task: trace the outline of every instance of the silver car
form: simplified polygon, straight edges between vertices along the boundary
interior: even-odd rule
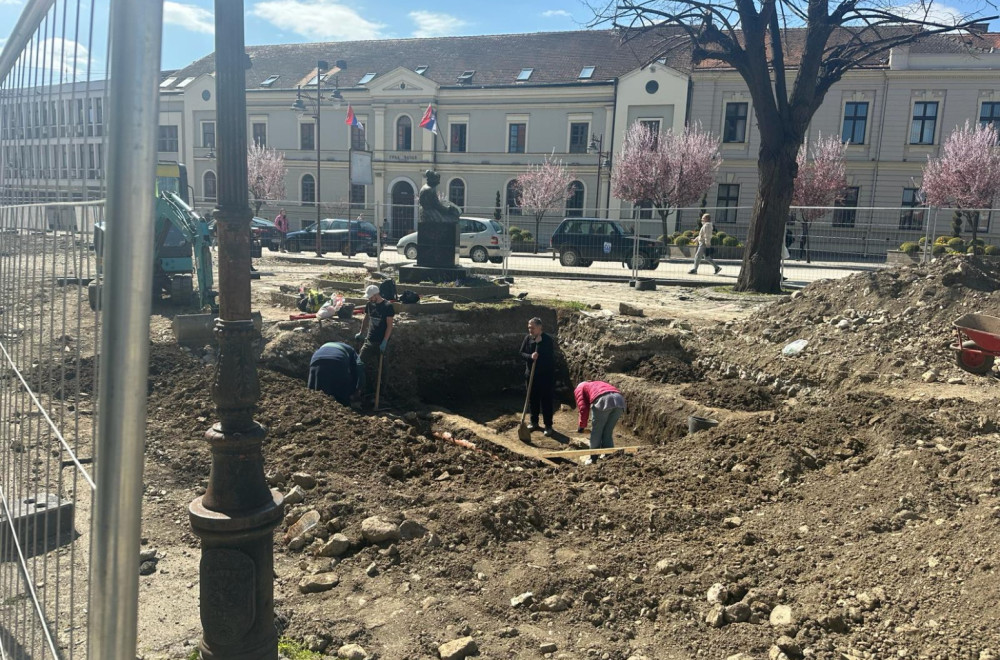
[[[490,218],[463,217],[459,218],[460,242],[458,248],[459,256],[468,258],[477,263],[502,263],[503,259],[510,254],[510,243],[502,225]],[[408,259],[417,260],[417,231],[400,238],[397,244],[397,251]]]

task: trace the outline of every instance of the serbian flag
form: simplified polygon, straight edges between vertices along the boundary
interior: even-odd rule
[[[430,131],[436,135],[438,134],[436,116],[436,112],[433,107],[429,104],[420,122],[419,126]]]
[[[345,124],[354,127],[358,127],[364,129],[363,125],[358,118],[354,113],[352,106],[349,104],[348,106],[346,119],[345,120]]]

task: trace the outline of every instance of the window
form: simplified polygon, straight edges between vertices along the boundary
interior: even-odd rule
[[[412,124],[411,119],[407,116],[402,116],[398,118],[396,125],[396,150],[401,151],[410,151],[412,147]]]
[[[521,216],[521,210],[519,204],[520,190],[516,179],[512,179],[506,186],[506,205],[508,209],[508,214],[512,216]]]
[[[311,122],[306,122],[304,123],[300,123],[300,150],[315,150],[315,123]]]
[[[159,86],[161,88],[165,88],[171,86],[177,79],[177,77],[169,77],[162,81]]]
[[[566,202],[566,209],[565,213],[566,217],[583,217],[584,203],[584,197],[585,191],[582,182],[575,180],[570,183],[570,196]]]
[[[415,68],[415,73],[419,75],[424,75],[427,70],[428,70],[429,66],[427,65],[420,65]]]
[[[508,153],[525,153],[526,147],[526,135],[527,123],[510,123],[508,126]]]
[[[267,122],[254,122],[252,125],[252,137],[254,143],[262,147],[267,147]]]
[[[470,83],[475,74],[475,70],[465,70],[458,78],[458,83]]]
[[[569,148],[569,153],[586,153],[587,151],[590,128],[589,123],[585,122],[572,122],[570,125]]]
[[[519,82],[528,81],[533,73],[533,68],[523,68],[518,75],[516,79]]]
[[[174,153],[178,152],[178,126],[174,125],[159,126],[158,147],[158,151],[163,152],[170,152]]]
[[[834,212],[832,221],[833,227],[854,227],[856,219],[859,194],[859,187],[849,187],[845,189],[843,198],[835,203],[836,210]]]
[[[905,209],[900,213],[899,228],[905,230],[922,230],[924,225],[924,212],[921,208],[923,205],[920,201],[917,188],[903,188],[901,205]]]
[[[735,223],[737,218],[737,208],[739,204],[739,198],[740,184],[719,184],[718,187],[716,207],[718,207],[715,219],[716,223]]]
[[[456,153],[463,153],[467,151],[467,124],[450,124],[450,151]]]
[[[213,121],[206,121],[201,123],[202,137],[202,147],[214,149],[216,146],[216,123]]]
[[[217,200],[217,178],[215,173],[211,171],[207,171],[203,176],[203,195],[206,200]]]
[[[868,114],[868,102],[847,102],[845,105],[842,132],[842,142],[858,145],[865,143],[866,133],[866,126]]]
[[[302,177],[301,184],[300,198],[304,206],[305,205],[310,205],[316,202],[316,190],[314,177],[310,174],[307,174]]]
[[[732,102],[725,105],[725,113],[723,133],[723,143],[742,143],[746,142],[746,129],[748,109],[748,102]]]
[[[465,204],[465,183],[461,179],[455,178],[450,181],[448,188],[448,197],[449,201],[458,206],[464,208]]]
[[[376,77],[377,73],[375,72],[369,72],[364,74],[357,84],[362,85],[372,81]]]
[[[657,148],[661,122],[659,119],[641,119],[637,122],[648,129],[654,135],[653,144],[653,149]]]
[[[984,102],[981,107],[980,120],[981,125],[985,126],[988,124],[992,124],[1000,132],[1000,102]]]
[[[359,184],[351,184],[350,189],[350,206],[352,210],[364,210],[366,203],[366,186]]]
[[[280,77],[280,75],[270,75],[263,81],[260,84],[261,87],[271,87]]]
[[[938,111],[938,102],[915,102],[913,110],[910,139],[910,144],[919,145],[934,145],[935,137],[936,122]]]
[[[581,79],[588,79],[592,78],[596,68],[595,66],[586,66],[581,69],[578,78]]]
[[[180,89],[185,88],[189,85],[196,80],[196,77],[188,77],[181,82],[177,84],[177,88]]]
[[[647,201],[639,204],[635,207],[638,211],[638,219],[643,220],[653,220],[653,210],[654,208],[652,203]]]
[[[362,125],[362,126],[350,126],[351,140],[351,148],[355,150],[366,150],[367,147],[365,135],[364,123],[360,117],[359,119]]]

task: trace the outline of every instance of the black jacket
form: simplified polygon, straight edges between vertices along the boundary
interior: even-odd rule
[[[340,342],[330,342],[325,344],[314,353],[311,360],[308,378],[308,388],[322,391],[333,397],[343,405],[349,405],[351,396],[362,384],[364,372],[360,359],[353,347]]]
[[[539,354],[535,371],[535,380],[550,380],[555,378],[555,347],[553,339],[547,334],[543,332],[536,343],[530,334],[525,336],[520,349],[520,354],[525,363],[525,377],[529,377],[532,364],[532,355],[536,350]]]

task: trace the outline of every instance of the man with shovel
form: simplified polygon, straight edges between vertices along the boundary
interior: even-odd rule
[[[367,326],[367,336],[360,353],[361,360],[364,365],[365,373],[366,390],[379,389],[381,385],[381,379],[385,378],[383,371],[382,358],[387,349],[388,342],[392,334],[395,311],[391,303],[380,296],[379,286],[369,285],[364,293],[368,301],[365,310],[365,314],[360,331],[355,337],[355,341],[360,341],[365,335],[365,331]]]
[[[522,343],[520,354],[525,363],[525,378],[529,390],[526,397],[530,400],[530,422],[527,426],[528,432],[539,429],[539,413],[541,412],[544,423],[544,436],[553,435],[553,407],[555,383],[555,346],[553,338],[544,332],[542,320],[536,317],[528,321],[528,333]]]

